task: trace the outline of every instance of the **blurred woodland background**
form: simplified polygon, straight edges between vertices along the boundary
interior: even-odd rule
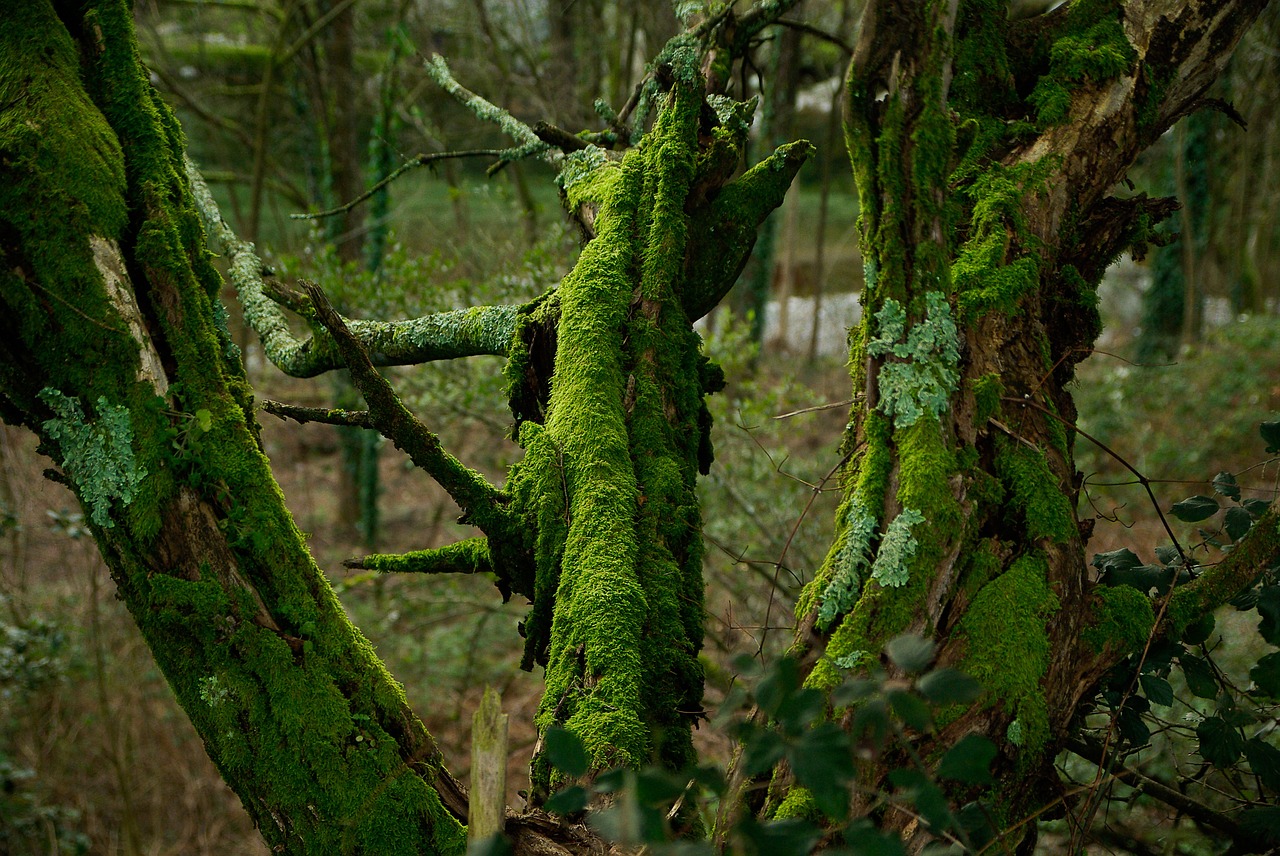
[[[446,56],[458,81],[531,124],[541,120],[576,133],[626,104],[652,55],[680,26],[668,0],[138,0],[135,10],[146,63],[181,119],[189,145],[234,229],[254,242],[280,278],[315,278],[351,316],[390,319],[461,306],[529,299],[569,271],[579,239],[562,214],[549,167],[530,161],[489,169],[504,141],[429,80],[422,61],[433,52]],[[819,147],[780,210],[774,213],[730,301],[705,323],[706,348],[727,370],[728,390],[712,398],[717,462],[702,486],[708,548],[708,708],[724,696],[735,654],[777,655],[788,639],[793,600],[829,545],[836,493],[829,482],[849,401],[844,330],[857,319],[862,270],[856,229],[857,206],[836,105],[860,2],[804,2],[786,25],[767,30],[737,91],[758,94],[752,161],[785,140],[806,138]],[[46,462],[23,431],[0,426],[0,853],[257,854],[267,850],[208,759],[114,592],[70,492],[40,477]],[[1280,407],[1280,6],[1273,4],[1242,44],[1214,92],[1248,123],[1247,133],[1221,111],[1204,110],[1179,123],[1129,174],[1133,193],[1176,194],[1184,206],[1167,228],[1182,239],[1141,259],[1120,258],[1102,289],[1106,330],[1078,385],[1082,425],[1152,479],[1163,502],[1182,499],[1220,471],[1241,473],[1261,462],[1256,426]],[[262,413],[264,442],[294,514],[356,623],[372,639],[460,775],[469,765],[469,713],[487,685],[501,689],[513,724],[512,758],[527,757],[541,684],[520,669],[516,626],[524,607],[498,604],[489,581],[467,577],[395,578],[344,570],[341,560],[365,552],[422,549],[465,537],[446,494],[368,431],[285,424]],[[497,358],[478,358],[393,371],[397,389],[440,430],[446,445],[497,479],[514,457]],[[1162,532],[1118,462],[1081,443],[1079,455],[1098,523],[1091,551],[1154,549]],[[266,364],[229,291],[225,298],[259,398],[340,407],[356,395],[342,379],[292,380]],[[1142,838],[1156,808],[1123,805],[1101,812],[1098,852]],[[358,206],[318,220],[291,216],[339,207],[416,155],[458,152],[406,173]],[[1163,815],[1169,852],[1198,852],[1193,831]],[[708,758],[724,757],[729,739],[704,727],[695,736]],[[1148,763],[1178,764],[1177,730],[1169,729]],[[1280,469],[1271,461],[1240,481],[1274,490]]]

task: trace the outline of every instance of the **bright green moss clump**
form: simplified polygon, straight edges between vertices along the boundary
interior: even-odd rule
[[[1073,90],[1085,82],[1097,85],[1126,73],[1132,68],[1137,53],[1124,35],[1121,6],[1113,0],[1076,0],[1070,5],[1065,32],[1055,40],[1050,50],[1050,69],[1041,78],[1027,100],[1035,107],[1040,125],[1053,125],[1068,120]]]
[[[1024,517],[1027,536],[1034,540],[1045,538],[1064,543],[1077,535],[1077,529],[1071,505],[1050,469],[1044,453],[1002,436],[998,441],[996,472],[1009,488],[1013,505]]]
[[[1019,725],[1024,751],[1033,757],[1048,738],[1048,716],[1040,683],[1049,665],[1050,646],[1045,623],[1059,607],[1058,599],[1050,590],[1046,580],[1048,565],[1041,555],[1020,557],[1004,572],[982,587],[961,622],[961,630],[967,642],[967,650],[959,668],[979,681],[987,691],[987,704],[1001,704]]]
[[[1094,609],[1094,621],[1083,630],[1082,636],[1096,651],[1102,652],[1109,644],[1126,653],[1140,650],[1149,637],[1154,624],[1154,614],[1150,600],[1145,594],[1130,586],[1098,586],[1094,592],[1097,599]]]

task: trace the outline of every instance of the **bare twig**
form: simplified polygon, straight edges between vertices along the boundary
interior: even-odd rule
[[[290,214],[291,219],[306,220],[320,219],[345,213],[367,200],[409,170],[447,159],[479,157],[493,157],[504,158],[514,154],[517,150],[509,149],[476,149],[472,150],[451,151],[417,155],[380,180],[354,199],[339,206],[319,212]]]

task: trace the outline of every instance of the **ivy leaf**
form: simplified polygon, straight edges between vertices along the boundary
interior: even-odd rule
[[[761,824],[748,817],[738,825],[738,833],[742,836],[744,845],[743,852],[749,856],[807,856],[821,837],[821,832],[808,821],[793,819]]]
[[[743,759],[744,772],[752,776],[761,774],[773,768],[784,756],[786,747],[780,735],[773,731],[760,731],[751,739],[746,741]]]
[[[1140,567],[1143,563],[1139,557],[1127,548],[1121,548],[1117,550],[1093,555],[1092,564],[1103,574]]]
[[[1171,564],[1180,559],[1180,555],[1176,547],[1170,544],[1160,545],[1155,548],[1155,553],[1159,562],[1165,565]]]
[[[932,724],[932,717],[926,703],[916,695],[900,690],[890,690],[887,695],[891,707],[907,726],[917,731],[928,731]]]
[[[589,760],[587,754],[579,737],[566,729],[554,727],[546,731],[544,737],[547,757],[552,765],[568,776],[575,777],[584,775],[589,770]]]
[[[1145,746],[1149,743],[1151,734],[1150,730],[1143,719],[1140,712],[1131,705],[1127,704],[1120,711],[1117,720],[1118,730],[1123,739],[1135,748]],[[1141,697],[1135,696],[1130,699],[1131,702]]]
[[[1253,517],[1244,507],[1234,506],[1227,509],[1224,519],[1224,529],[1232,541],[1238,541],[1253,527]]]
[[[1186,628],[1182,636],[1182,641],[1189,645],[1198,645],[1206,641],[1212,633],[1215,627],[1215,620],[1212,613],[1206,613]]]
[[[1241,813],[1239,820],[1240,826],[1247,832],[1269,842],[1280,842],[1280,807],[1261,807],[1248,809]]]
[[[885,645],[885,651],[891,661],[905,672],[913,674],[922,672],[927,668],[933,657],[935,649],[934,643],[915,634],[903,634],[892,639]]]
[[[513,850],[501,832],[495,832],[492,836],[479,842],[471,844],[467,851],[468,856],[511,856]]]
[[[1259,632],[1265,641],[1273,645],[1280,645],[1280,586],[1267,586],[1259,589],[1256,607],[1262,619],[1258,627]]]
[[[1174,695],[1171,686],[1168,681],[1161,677],[1149,674],[1142,674],[1139,679],[1143,690],[1150,702],[1163,706],[1171,706],[1174,701]]]
[[[1213,478],[1213,486],[1215,493],[1232,500],[1239,500],[1241,495],[1240,488],[1234,475],[1228,472],[1220,472]]]
[[[786,753],[798,781],[810,790],[822,811],[832,817],[844,816],[848,807],[848,793],[843,784],[853,778],[855,772],[848,737],[838,725],[828,722],[818,726],[807,733]]]
[[[1194,695],[1201,698],[1214,699],[1218,696],[1218,685],[1212,669],[1205,660],[1184,653],[1179,659],[1188,687]]]
[[[942,756],[937,769],[937,775],[941,778],[972,784],[985,784],[991,782],[990,765],[997,753],[997,748],[993,742],[979,734],[968,734],[962,738]]]
[[[922,677],[917,684],[918,691],[927,699],[935,705],[954,704],[969,704],[982,695],[982,687],[976,680],[957,670],[949,668],[942,668],[930,672]]]
[[[1240,757],[1244,748],[1244,741],[1238,730],[1217,715],[1206,719],[1197,727],[1196,732],[1199,739],[1199,754],[1211,763],[1220,768],[1227,767],[1235,763]]]
[[[1244,742],[1244,754],[1253,772],[1261,779],[1264,786],[1274,791],[1280,792],[1280,750],[1259,738],[1255,737]]]
[[[1262,516],[1271,505],[1271,501],[1257,498],[1244,499],[1241,505],[1256,519]]]
[[[1280,421],[1265,421],[1260,424],[1260,433],[1267,445],[1266,450],[1267,453],[1273,453],[1280,452]]]
[[[1196,495],[1174,504],[1171,509],[1171,513],[1180,520],[1190,523],[1202,521],[1215,514],[1220,510],[1219,502],[1212,497],[1201,495]]]
[[[549,798],[545,804],[545,809],[552,813],[562,815],[571,815],[585,810],[588,804],[588,792],[582,786],[574,785],[559,791]]]
[[[1280,653],[1271,653],[1260,658],[1250,671],[1250,677],[1262,693],[1273,698],[1280,698]]]
[[[891,833],[882,833],[868,819],[860,818],[849,825],[844,834],[845,841],[858,856],[905,856],[906,852],[898,835]]]

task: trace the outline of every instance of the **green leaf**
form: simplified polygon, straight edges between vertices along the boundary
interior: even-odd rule
[[[548,799],[544,806],[546,810],[555,814],[564,815],[576,814],[586,809],[589,799],[588,791],[580,785],[573,785],[557,792]]]
[[[932,718],[928,705],[919,697],[911,693],[901,690],[891,690],[886,694],[892,709],[908,727],[921,732],[928,731],[932,724]]]
[[[784,699],[775,712],[774,717],[780,726],[790,734],[799,734],[824,715],[826,708],[826,699],[821,691],[810,688],[802,688]]]
[[[1215,514],[1220,510],[1219,502],[1212,497],[1201,495],[1196,495],[1174,504],[1171,509],[1171,513],[1180,520],[1191,523],[1202,521]]]
[[[1128,548],[1121,548],[1117,550],[1093,555],[1092,565],[1104,574],[1118,570],[1123,570],[1140,567],[1143,563],[1140,558]]]
[[[789,658],[783,658],[760,679],[756,686],[754,694],[761,710],[771,718],[776,718],[777,713],[787,701],[800,687],[799,673],[796,662]]]
[[[885,651],[891,661],[903,671],[911,674],[920,673],[926,669],[934,656],[935,646],[933,642],[914,634],[903,634],[892,639],[885,645]]]
[[[1237,729],[1233,727],[1220,717],[1214,716],[1206,719],[1197,727],[1196,732],[1199,739],[1199,753],[1209,762],[1220,768],[1232,765],[1240,758],[1244,748],[1244,741]]]
[[[1206,641],[1212,633],[1215,627],[1215,620],[1212,613],[1206,613],[1186,628],[1182,636],[1182,641],[1189,645],[1198,645]]]
[[[1155,553],[1158,561],[1164,565],[1168,565],[1179,559],[1180,555],[1176,547],[1171,544],[1165,544],[1155,547]]]
[[[1280,452],[1280,421],[1265,421],[1260,424],[1260,433],[1267,445],[1266,450],[1267,453],[1273,453]]]
[[[1239,820],[1240,826],[1248,833],[1272,843],[1280,842],[1280,807],[1272,807],[1249,808],[1241,813]]]
[[[514,852],[506,839],[501,832],[496,832],[490,837],[478,842],[471,843],[466,851],[468,856],[510,856]]]
[[[1258,627],[1259,632],[1265,641],[1273,645],[1280,645],[1280,586],[1265,586],[1259,590],[1257,600],[1256,607],[1262,619]]]
[[[759,731],[753,738],[746,742],[743,757],[743,764],[746,774],[752,776],[761,774],[771,769],[783,758],[786,748],[785,744],[780,735],[773,731]]]
[[[1280,653],[1271,653],[1260,658],[1250,671],[1250,677],[1258,687],[1261,692],[1272,698],[1280,698]]]
[[[1149,743],[1151,734],[1150,730],[1143,719],[1140,712],[1133,705],[1127,704],[1120,710],[1117,720],[1117,725],[1120,735],[1133,747],[1142,747]],[[1132,697],[1129,702],[1134,701],[1137,697]]]
[[[1257,737],[1246,740],[1244,746],[1244,754],[1252,770],[1262,781],[1263,785],[1273,791],[1280,792],[1280,750]]]
[[[1243,500],[1242,504],[1245,509],[1256,519],[1262,516],[1271,505],[1271,501],[1257,498]]]
[[[1227,509],[1224,518],[1224,529],[1232,541],[1239,541],[1253,526],[1253,517],[1244,507],[1234,506]]]
[[[743,840],[743,852],[749,856],[807,856],[821,838],[821,832],[808,821],[792,819],[761,824],[748,816],[736,829]]]
[[[207,432],[211,430],[212,426],[212,415],[210,411],[206,409],[199,409],[194,413],[197,424],[202,432]]]
[[[575,777],[584,775],[589,770],[589,759],[581,741],[575,734],[563,728],[553,727],[544,732],[545,754],[552,765],[568,776]]]
[[[942,668],[930,672],[918,680],[917,689],[925,698],[936,705],[953,704],[967,704],[977,700],[982,695],[982,687],[976,680],[960,671],[950,668]]]
[[[1149,674],[1142,674],[1139,679],[1143,690],[1150,702],[1163,706],[1171,706],[1174,701],[1174,695],[1171,686],[1167,680],[1158,676]]]
[[[993,742],[979,734],[967,734],[942,756],[937,769],[937,775],[941,778],[972,784],[985,784],[991,782],[990,765],[997,753],[997,748]]]
[[[1240,488],[1234,475],[1228,472],[1220,472],[1213,478],[1213,487],[1215,492],[1220,495],[1233,500],[1239,500],[1241,495]]]
[[[1215,699],[1218,694],[1218,685],[1212,669],[1206,661],[1200,658],[1185,653],[1178,658],[1188,686],[1192,693],[1198,697],[1209,699]]]
[[[855,772],[852,750],[848,736],[837,724],[828,722],[814,728],[789,749],[787,756],[798,781],[810,790],[820,809],[830,817],[842,817],[848,812],[849,796],[845,783],[853,779]]]
[[[870,821],[864,818],[859,818],[849,825],[844,832],[844,840],[858,856],[905,856],[906,852],[900,839],[896,834],[880,832]]]
[[[884,740],[885,735],[889,727],[889,721],[886,703],[880,699],[874,699],[860,706],[855,710],[851,724],[850,733],[856,739],[869,739],[873,744],[877,744]]]

